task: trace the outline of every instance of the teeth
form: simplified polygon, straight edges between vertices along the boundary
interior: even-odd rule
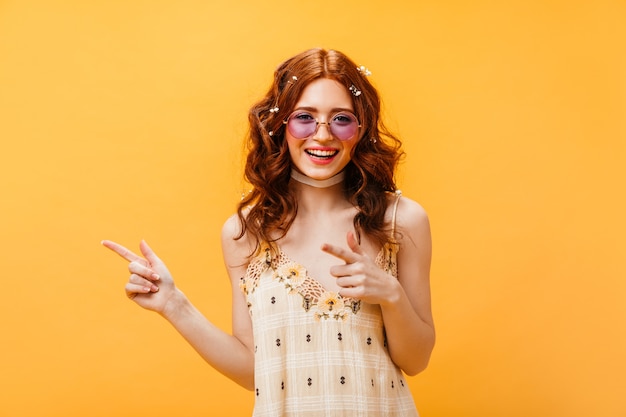
[[[334,150],[306,150],[307,153],[313,156],[322,157],[330,157],[335,155],[338,151]]]

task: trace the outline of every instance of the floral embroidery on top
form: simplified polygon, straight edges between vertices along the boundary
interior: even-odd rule
[[[332,319],[346,321],[351,310],[349,303],[346,303],[342,297],[335,292],[328,291],[321,295],[323,296],[318,301],[315,307],[314,316],[315,320],[319,321],[322,319]],[[356,311],[354,311],[355,315]]]
[[[303,299],[303,307],[305,311],[312,311],[316,321],[323,319],[347,320],[348,315],[351,311],[355,314],[359,309],[360,301],[356,300],[345,299],[335,292],[324,290],[319,282],[309,277],[305,268],[301,265],[287,259],[284,253],[280,252],[277,262],[280,265],[275,268],[273,278],[284,284],[286,289],[288,289],[290,294],[299,294]]]
[[[283,282],[290,293],[294,293],[298,291],[298,290],[304,282],[307,276],[306,269],[300,265],[293,262],[283,265],[276,270],[274,274],[274,279],[278,279],[279,282]]]
[[[248,295],[253,293],[263,272],[269,269],[273,269],[272,278],[283,284],[290,294],[297,294],[301,296],[303,309],[307,312],[311,311],[316,321],[331,319],[345,321],[349,318],[350,313],[357,314],[360,309],[361,301],[354,299],[341,297],[337,292],[327,290],[316,280],[310,277],[303,266],[289,259],[285,253],[278,248],[274,253],[268,244],[262,244],[258,253],[251,261],[244,277],[241,278],[240,287],[244,294]],[[397,263],[396,259],[398,248],[397,244],[389,242],[381,249],[376,258],[376,264],[392,276],[397,277]]]
[[[375,263],[381,267],[385,271],[397,279],[397,255],[399,248],[399,244],[392,242],[386,243],[378,254]]]
[[[259,278],[262,273],[272,265],[271,247],[265,243],[260,246],[257,255],[253,258],[248,266],[245,276],[240,278],[239,287],[246,296],[254,292]]]
[[[249,294],[247,283],[245,277],[241,277],[239,283],[239,287],[242,292],[247,295]]]

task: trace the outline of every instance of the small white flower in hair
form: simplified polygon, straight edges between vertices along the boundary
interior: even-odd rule
[[[357,70],[362,74],[366,76],[370,76],[371,75],[371,71],[366,68],[366,67],[362,65],[359,67],[357,67]]]
[[[295,82],[296,81],[298,80],[297,76],[292,76],[292,78]]]
[[[349,88],[353,95],[358,97],[359,96],[361,95],[361,91],[357,89],[354,85],[351,85]]]
[[[279,107],[272,107],[274,108],[270,108],[269,111],[271,113],[275,113],[279,111]]]

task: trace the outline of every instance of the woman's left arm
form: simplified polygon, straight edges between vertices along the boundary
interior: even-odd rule
[[[398,239],[400,246],[397,256],[398,274],[397,286],[391,286],[394,290],[386,302],[380,302],[383,315],[390,355],[394,362],[409,375],[416,375],[427,367],[435,341],[435,331],[431,308],[430,275],[431,253],[432,253],[430,225],[426,212],[418,203],[406,198],[401,198],[397,212],[397,227],[400,233]]]
[[[353,234],[349,233],[347,238],[349,250],[330,245],[323,245],[323,250],[345,261],[345,265],[332,266],[331,274],[337,277],[337,283],[341,288],[340,294],[344,297],[350,297],[381,306],[389,351],[393,361],[408,375],[416,375],[427,367],[435,341],[435,333],[431,307],[430,283],[431,237],[429,222],[425,210],[417,203],[409,199],[401,197],[396,215],[399,249],[397,256],[398,275],[397,279],[380,269],[358,244]]]

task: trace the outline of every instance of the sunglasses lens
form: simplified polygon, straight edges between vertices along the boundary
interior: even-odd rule
[[[358,123],[356,119],[353,115],[342,113],[334,117],[330,123],[330,128],[331,132],[337,139],[342,140],[347,140],[351,138],[356,134],[358,127]]]
[[[298,139],[305,139],[314,135],[318,127],[316,119],[310,113],[295,113],[287,120],[287,127],[291,135]],[[333,117],[329,124],[331,134],[339,140],[347,140],[352,138],[357,132],[359,125],[355,116],[348,113],[340,113]]]
[[[299,114],[295,114],[290,117],[288,121],[287,126],[291,135],[298,139],[304,139],[312,136],[315,132],[317,125],[316,120],[310,115],[306,113]]]

